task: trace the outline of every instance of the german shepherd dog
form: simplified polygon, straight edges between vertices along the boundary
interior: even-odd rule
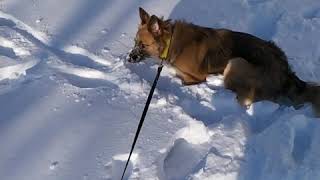
[[[305,82],[299,79],[291,69],[288,63],[287,58],[284,52],[272,42],[266,41],[249,34],[225,29],[217,29],[202,27],[180,20],[173,21],[160,18],[155,15],[150,16],[144,9],[139,8],[141,22],[139,25],[135,41],[135,45],[129,56],[129,62],[137,63],[148,57],[151,57],[165,61],[173,67],[184,85],[190,85],[204,82],[209,74],[224,74],[224,87],[235,92],[238,100],[241,105],[247,106],[259,100],[270,100],[279,103],[285,99],[290,101],[296,108],[306,102],[312,103],[315,111],[318,116],[320,115],[320,86],[316,86]]]

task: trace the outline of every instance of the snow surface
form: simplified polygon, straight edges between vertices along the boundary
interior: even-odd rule
[[[157,66],[152,60],[145,63],[131,64],[125,62],[125,57],[131,48],[139,20],[137,7],[141,6],[155,14],[171,18],[182,18],[200,25],[212,27],[222,27],[248,32],[265,39],[275,41],[288,55],[290,64],[299,77],[307,81],[320,83],[320,0],[226,0],[170,0],[164,1],[150,0],[1,0],[0,5],[0,149],[0,180],[103,180],[119,179],[151,84],[155,75]],[[298,110],[265,101],[255,103],[247,109],[240,107],[235,98],[235,94],[223,88],[222,76],[211,76],[206,83],[184,87],[171,68],[165,67],[160,79],[134,154],[126,175],[128,179],[144,179],[255,180],[320,180],[320,121],[312,115],[310,104]]]

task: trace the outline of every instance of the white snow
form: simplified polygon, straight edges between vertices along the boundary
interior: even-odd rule
[[[149,90],[157,70],[156,62],[151,60],[143,63],[131,64],[124,61],[133,44],[133,40],[139,20],[137,7],[142,6],[148,11],[169,18],[181,18],[204,26],[230,28],[234,30],[248,32],[265,39],[275,41],[288,55],[290,64],[299,77],[306,81],[320,83],[320,0],[226,0],[169,0],[165,1],[151,0],[92,0],[88,1],[70,0],[1,0],[0,6],[0,180],[7,180],[82,180],[120,179]],[[299,110],[266,101],[257,102],[246,109],[237,103],[235,94],[223,88],[223,76],[210,76],[206,83],[184,87],[171,67],[165,67],[162,73],[144,125],[126,174],[126,179],[168,180],[194,179],[199,180],[320,180],[320,120],[313,116],[311,106],[307,104]]]

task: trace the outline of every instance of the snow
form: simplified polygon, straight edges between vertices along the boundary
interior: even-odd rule
[[[152,60],[137,64],[129,64],[124,60],[132,46],[139,19],[138,14],[138,6],[144,7],[147,11],[173,19],[180,18],[205,26],[230,28],[235,30],[248,32],[265,39],[275,41],[288,55],[290,64],[299,77],[306,81],[320,83],[320,1],[316,0],[231,0],[227,1],[211,0],[173,0],[167,1],[147,0],[92,0],[88,1],[70,0],[66,1],[34,0],[1,0],[0,8],[0,179],[7,180],[68,180],[73,179],[94,180],[103,179],[108,180],[120,178],[145,102],[157,69],[157,64]],[[126,179],[175,179],[260,180],[312,180],[320,178],[320,120],[313,115],[311,106],[307,104],[298,110],[266,101],[258,102],[245,109],[237,103],[235,94],[223,88],[223,76],[210,76],[206,83],[190,86],[183,86],[172,68],[164,67],[144,125],[126,174]]]

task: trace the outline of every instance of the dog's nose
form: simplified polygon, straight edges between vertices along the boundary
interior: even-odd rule
[[[138,59],[138,55],[134,54],[135,53],[131,53],[130,52],[128,61],[130,62],[134,62]]]
[[[129,54],[128,62],[132,63],[136,63],[138,58],[138,56],[136,55]]]
[[[138,62],[140,58],[139,53],[140,52],[136,49],[134,49],[130,52],[128,61],[132,63]]]

